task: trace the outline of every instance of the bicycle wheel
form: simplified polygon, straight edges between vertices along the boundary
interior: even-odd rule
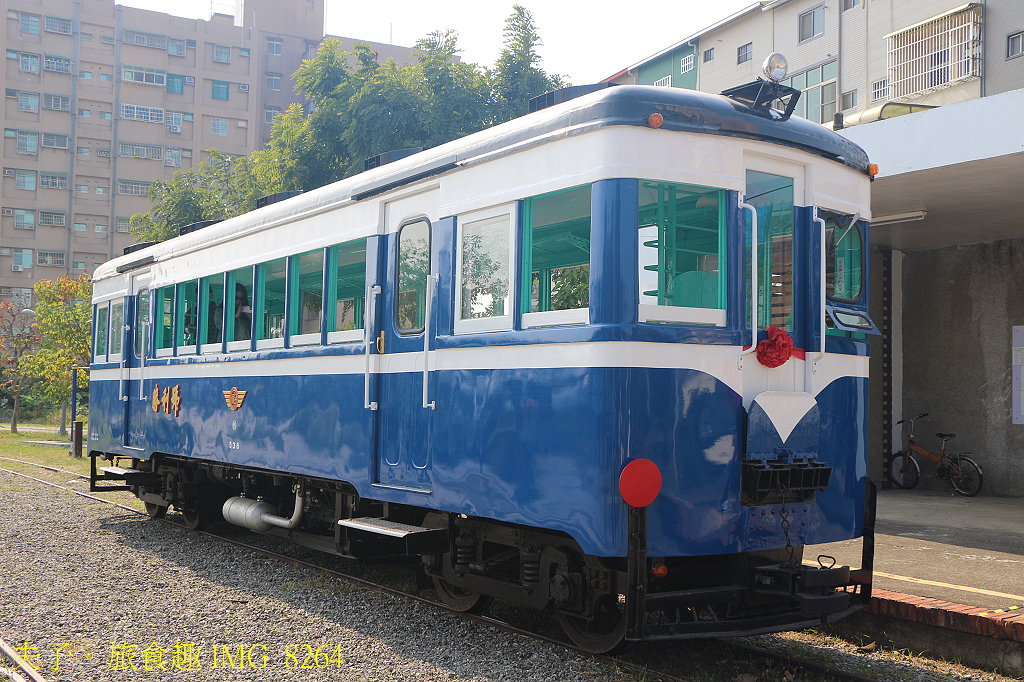
[[[950,461],[954,468],[951,468],[950,477],[954,490],[961,495],[969,497],[977,495],[981,490],[983,483],[983,477],[981,469],[974,461],[969,458],[961,456],[950,457]]]
[[[920,471],[919,466],[914,458],[903,452],[896,452],[890,459],[889,464],[888,475],[891,482],[897,487],[904,489],[911,489],[915,487],[920,479]]]

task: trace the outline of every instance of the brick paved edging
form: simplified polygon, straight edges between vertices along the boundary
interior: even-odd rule
[[[904,620],[998,639],[1024,643],[1024,615],[1019,612],[999,613],[990,613],[991,609],[967,606],[932,598],[915,596],[873,588],[871,603],[866,611],[876,615]]]

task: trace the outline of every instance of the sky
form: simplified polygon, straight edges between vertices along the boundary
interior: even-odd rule
[[[537,51],[543,60],[540,65],[547,73],[565,75],[572,84],[595,83],[630,66],[752,4],[754,0],[680,0],[644,10],[625,2],[552,0],[518,0],[532,15],[543,44]],[[476,0],[380,0],[380,4],[370,1],[326,0],[326,33],[347,37],[408,46],[434,30],[454,29],[458,34],[462,60],[486,66],[493,66],[502,46],[504,21],[511,14],[514,1]],[[118,4],[171,13],[192,18],[209,18],[211,6],[230,11],[234,3],[222,0],[118,0]]]

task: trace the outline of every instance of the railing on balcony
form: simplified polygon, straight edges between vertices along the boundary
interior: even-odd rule
[[[948,87],[980,77],[982,65],[981,33],[982,5],[972,3],[886,36],[889,98],[895,100],[905,99]]]

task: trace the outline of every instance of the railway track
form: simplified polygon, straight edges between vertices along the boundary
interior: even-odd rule
[[[313,562],[299,559],[208,531],[194,530],[191,532],[237,547],[266,558],[309,569],[340,580],[452,613],[464,619],[560,647],[568,648],[582,655],[613,664],[637,674],[641,679],[668,682],[683,682],[689,678],[630,661],[621,657],[590,654],[563,640],[547,636],[492,617],[455,611],[439,602]],[[873,678],[864,677],[853,673],[727,640],[718,640],[734,657],[747,660],[758,659],[784,667],[788,672],[785,679],[792,679],[797,672],[813,673],[818,679],[832,679],[844,682],[874,682]],[[126,505],[0,466],[0,471],[30,480],[142,516],[147,516],[146,512]],[[56,467],[0,456],[2,460],[87,480],[88,476]],[[32,666],[25,665],[31,672],[22,667],[27,677],[12,676],[11,679],[21,682],[46,682]],[[11,659],[17,661],[11,654],[14,650],[0,640],[0,649]],[[162,517],[158,520],[184,530],[184,524]],[[0,667],[0,675],[5,674]]]

